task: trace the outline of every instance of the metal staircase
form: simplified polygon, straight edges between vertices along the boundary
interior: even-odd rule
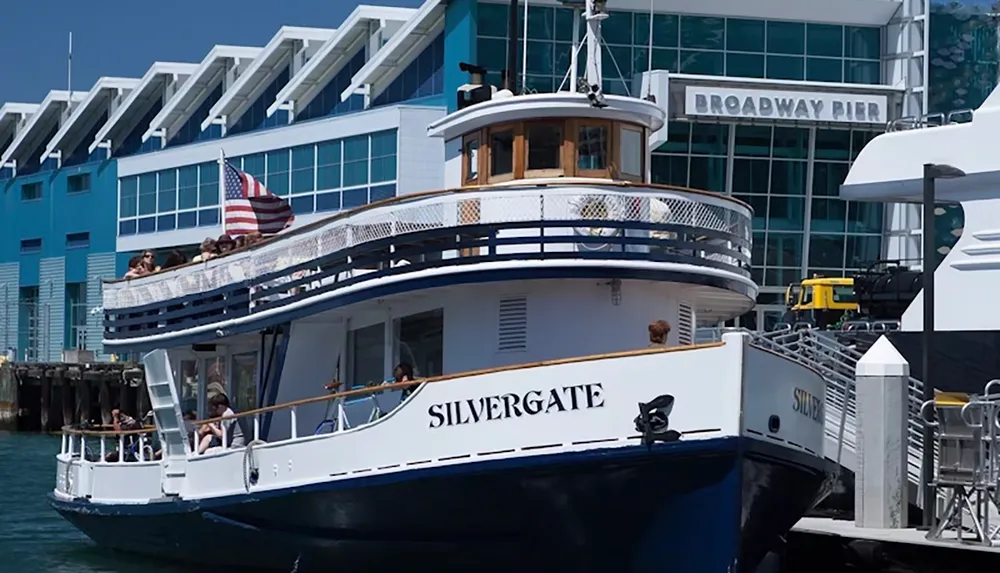
[[[863,354],[852,346],[844,345],[836,340],[834,332],[810,329],[764,333],[745,330],[751,337],[751,345],[773,352],[815,369],[821,373],[827,384],[827,405],[825,417],[826,448],[824,453],[828,459],[839,461],[842,466],[854,472],[857,467],[857,454],[855,368]],[[922,382],[911,377],[909,383],[908,462],[908,475],[911,486],[911,500],[918,505],[922,503],[917,492],[919,488],[922,457],[922,426],[918,419],[921,402]],[[721,339],[722,332],[733,329],[698,329],[698,342]]]

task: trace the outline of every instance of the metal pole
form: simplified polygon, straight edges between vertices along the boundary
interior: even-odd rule
[[[923,317],[922,343],[923,349],[923,370],[922,402],[926,402],[934,399],[934,383],[933,336],[935,328],[934,315],[935,309],[934,274],[936,263],[935,236],[935,181],[932,164],[923,164],[923,199],[922,203],[923,245],[922,257]],[[936,508],[936,492],[932,484],[934,474],[933,429],[926,421],[923,425],[922,464],[923,506],[923,526],[929,528],[934,527]]]
[[[517,84],[518,32],[518,0],[511,0],[509,9],[508,34],[508,53],[507,58],[506,83],[505,87],[516,95],[517,93]]]

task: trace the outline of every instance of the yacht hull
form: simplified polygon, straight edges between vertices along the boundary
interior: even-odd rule
[[[827,461],[760,440],[734,437],[528,457],[417,470],[216,499],[153,502],[141,505],[109,505],[51,497],[54,508],[102,547],[205,565],[292,571],[370,571],[402,566],[405,570],[546,571],[750,571],[822,493]]]

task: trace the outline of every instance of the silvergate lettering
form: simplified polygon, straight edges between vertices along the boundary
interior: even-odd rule
[[[435,404],[428,407],[429,429],[477,423],[485,421],[500,420],[604,407],[604,397],[602,383],[590,383],[551,389],[547,391],[539,390],[531,390],[522,394],[510,393]]]

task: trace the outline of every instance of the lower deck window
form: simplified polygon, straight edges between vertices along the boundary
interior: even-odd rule
[[[407,316],[397,320],[395,325],[396,343],[395,363],[406,362],[414,369],[415,376],[422,377],[440,376],[443,372],[443,329],[444,325],[442,308]]]
[[[352,388],[379,383],[385,379],[384,369],[385,327],[384,322],[351,331],[351,369],[350,382]]]

